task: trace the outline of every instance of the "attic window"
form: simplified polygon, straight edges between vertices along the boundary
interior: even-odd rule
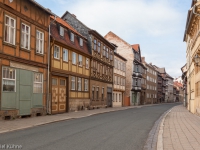
[[[79,41],[80,46],[83,46],[83,39],[81,37]]]
[[[74,41],[74,35],[71,31],[70,35],[70,39],[73,43]]]
[[[64,29],[61,25],[60,27],[60,35],[63,36],[64,36]]]

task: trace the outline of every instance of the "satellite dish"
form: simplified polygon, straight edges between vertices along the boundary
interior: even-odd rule
[[[14,2],[12,1],[14,0],[9,0],[10,3]]]

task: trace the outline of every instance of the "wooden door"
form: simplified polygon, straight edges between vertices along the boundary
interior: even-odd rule
[[[67,105],[66,88],[67,90],[66,78],[53,76],[52,79],[52,112],[53,114],[57,113],[61,113],[66,112]]]

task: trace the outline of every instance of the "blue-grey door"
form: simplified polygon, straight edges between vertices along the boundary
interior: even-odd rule
[[[32,72],[30,71],[24,70],[20,70],[19,74],[20,79],[19,84],[19,115],[30,115],[31,113],[31,105],[32,93],[33,81]]]

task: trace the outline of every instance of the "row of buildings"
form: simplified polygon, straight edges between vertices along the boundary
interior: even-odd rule
[[[141,57],[141,50],[139,44],[131,45],[112,32],[104,36],[100,34],[95,30],[91,29],[84,24],[73,14],[67,12],[60,18],[33,0],[18,0],[6,1],[0,0],[0,7],[0,70],[1,74],[0,95],[0,118],[14,118],[18,116],[25,116],[29,115],[34,116],[48,114],[64,113],[65,112],[103,107],[116,107],[165,102],[176,102],[174,90],[179,90],[173,86],[173,78],[166,73],[165,68],[160,68],[150,63],[146,63],[144,57]]]

